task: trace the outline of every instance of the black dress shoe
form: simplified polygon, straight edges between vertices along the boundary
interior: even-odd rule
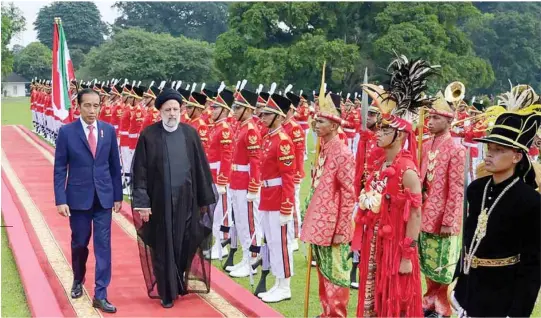
[[[171,301],[167,301],[161,300],[161,303],[162,307],[167,308],[172,308],[174,304],[172,300]]]
[[[80,298],[83,294],[83,283],[74,281],[72,287],[71,291],[71,295],[72,299],[75,299]]]
[[[101,299],[101,300],[93,298],[93,307],[96,308],[100,309],[102,312],[109,313],[116,313],[116,307],[111,304],[107,299]]]

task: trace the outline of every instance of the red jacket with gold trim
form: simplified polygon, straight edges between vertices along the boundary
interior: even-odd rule
[[[304,130],[293,118],[281,124],[282,126],[291,139],[295,147],[295,152],[296,170],[294,180],[294,184],[300,184],[305,176],[304,167],[305,136]]]
[[[141,131],[143,120],[144,120],[145,112],[143,108],[140,103],[137,103],[131,111],[130,122],[128,133],[128,147],[133,150],[135,149],[139,135]]]
[[[302,128],[304,130],[310,129],[309,128],[308,122],[310,113],[307,103],[302,103],[297,109],[297,110],[294,116],[295,119]]]
[[[188,124],[195,128],[201,140],[204,149],[207,154],[208,152],[209,130],[207,125],[204,120],[200,117],[199,117],[191,119],[188,123]]]
[[[161,116],[159,110],[152,106],[153,107],[148,108],[146,112],[145,118],[144,118],[141,130],[142,131],[148,126],[149,126],[161,120]]]
[[[260,181],[261,141],[261,136],[252,118],[250,118],[239,125],[236,132],[234,153],[233,158],[233,164],[231,174],[230,189],[237,190],[247,190],[252,193],[256,193],[259,191]]]
[[[356,134],[358,127],[360,123],[360,117],[358,112],[356,109],[352,109],[348,112],[344,112],[343,116],[342,117],[344,122],[342,123],[342,127],[348,139],[349,138],[354,138]]]
[[[377,138],[375,133],[369,129],[365,131],[361,131],[360,138],[357,150],[355,164],[355,179],[354,183],[356,196],[358,198],[363,187],[363,185],[366,180],[371,174],[383,161],[379,161],[383,157],[385,153],[384,149],[377,146]]]
[[[208,160],[215,185],[226,186],[228,185],[231,171],[233,152],[233,139],[234,135],[232,130],[226,119],[222,119],[215,123],[209,138],[208,149]]]
[[[267,134],[263,142],[263,148],[262,165],[264,168],[261,172],[261,178],[262,182],[260,203],[259,207],[260,211],[278,211],[282,214],[287,215],[291,214],[293,211],[295,200],[294,196],[295,192],[293,179],[296,171],[295,154],[294,143],[281,126],[274,131]]]

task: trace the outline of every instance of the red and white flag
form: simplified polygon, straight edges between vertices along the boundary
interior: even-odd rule
[[[72,62],[70,56],[64,32],[60,18],[55,18],[53,34],[53,54],[52,77],[52,104],[55,115],[63,121],[68,118],[71,105],[69,90],[71,81],[75,80],[75,76]]]

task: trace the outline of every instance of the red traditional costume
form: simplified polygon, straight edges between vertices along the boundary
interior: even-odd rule
[[[357,317],[422,317],[421,287],[419,261],[415,238],[406,236],[412,208],[420,211],[421,203],[421,193],[414,193],[403,185],[404,174],[409,170],[418,175],[418,168],[414,158],[416,154],[416,141],[411,122],[418,108],[423,105],[422,95],[426,89],[426,78],[434,73],[433,68],[423,60],[409,61],[404,55],[395,59],[389,67],[391,76],[389,92],[375,85],[363,84],[364,89],[372,98],[377,100],[386,129],[394,131],[395,139],[399,131],[406,135],[403,147],[391,162],[383,162],[368,178],[359,198],[359,209],[355,217],[356,228],[351,246],[352,250],[360,250],[359,274],[359,291]],[[411,261],[412,271],[406,274],[399,274],[401,261]]]
[[[427,283],[427,290],[423,298],[423,309],[444,316],[451,316],[452,312],[447,295],[448,286],[451,282],[459,256],[459,235],[462,221],[464,190],[465,148],[461,145],[457,145],[453,140],[450,132],[446,132],[441,135],[432,137],[423,144],[421,175],[423,186],[422,226],[419,241],[420,264]],[[451,119],[454,117],[454,112],[439,92],[430,112],[431,115],[437,115]],[[451,236],[440,236],[441,226],[452,227]]]

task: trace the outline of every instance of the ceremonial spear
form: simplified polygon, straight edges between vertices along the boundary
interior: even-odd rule
[[[305,292],[304,317],[308,317],[309,300],[310,288],[311,270],[312,256],[312,251],[311,244],[307,243],[308,244],[307,251],[307,256],[308,260],[307,264],[307,268]],[[326,107],[327,102],[325,96],[325,73],[326,61],[324,61],[322,71],[322,76],[318,101],[320,111]],[[316,149],[315,162],[317,165],[320,149],[320,138],[318,137],[316,145]],[[312,174],[312,190],[313,188],[314,177]]]

